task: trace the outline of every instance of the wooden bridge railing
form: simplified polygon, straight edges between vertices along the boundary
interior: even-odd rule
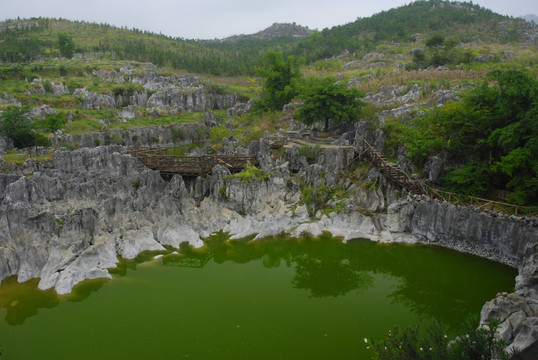
[[[221,164],[227,167],[233,172],[242,170],[249,162],[254,164],[257,158],[253,156],[235,155],[215,155],[187,156],[165,155],[166,149],[162,149],[133,149],[129,152],[141,161],[147,167],[154,170],[158,170],[163,174],[179,174],[185,176],[204,176],[210,173],[214,166]]]
[[[429,195],[432,200],[435,199],[443,200],[451,203],[457,205],[473,206],[481,210],[489,210],[504,214],[519,216],[525,216],[538,217],[538,212],[536,207],[523,206],[487,199],[480,198],[468,195],[458,194],[444,191],[428,187],[427,190]]]
[[[489,210],[504,214],[519,216],[527,216],[538,217],[538,212],[535,207],[527,207],[491,200],[478,198],[472,196],[453,193],[439,190],[429,187],[426,188],[421,182],[412,180],[400,169],[396,165],[389,162],[381,155],[365,140],[363,140],[363,149],[370,159],[373,164],[378,168],[383,175],[405,188],[413,194],[419,194],[428,195],[431,200],[436,199],[447,201],[455,205],[473,206],[482,210]]]

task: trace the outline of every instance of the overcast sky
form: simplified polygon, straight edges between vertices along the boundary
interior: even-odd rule
[[[110,24],[118,27],[125,26],[188,39],[205,39],[222,38],[233,35],[254,33],[264,29],[276,22],[292,22],[318,30],[355,21],[359,17],[367,17],[379,12],[410,3],[410,0],[220,0],[50,0],[1,0],[0,20],[17,18],[50,17]],[[538,14],[538,0],[474,0],[473,2],[503,15],[518,16],[529,14]]]

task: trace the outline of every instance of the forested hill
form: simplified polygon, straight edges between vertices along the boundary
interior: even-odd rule
[[[206,41],[175,38],[140,30],[114,27],[110,25],[41,18],[26,20],[11,20],[0,23],[0,61],[6,63],[23,63],[49,56],[58,56],[58,33],[66,33],[73,37],[76,52],[91,57],[112,57],[129,60],[149,61],[159,66],[168,66],[197,73],[209,73],[217,75],[229,75],[248,74],[262,62],[262,54],[270,49],[277,49],[288,55],[304,56],[309,62],[338,55],[347,50],[354,52],[368,51],[385,42],[413,42],[441,33],[453,42],[523,42],[533,38],[536,25],[494,13],[477,5],[436,0],[415,2],[395,9],[387,10],[367,18],[359,19],[353,23],[313,32],[303,38],[291,34],[279,33],[275,36],[238,36],[227,41]],[[302,27],[289,25],[290,29]]]
[[[294,54],[304,56],[310,61],[328,57],[341,53],[346,50],[352,51],[371,50],[383,42],[413,42],[430,37],[436,34],[441,34],[455,43],[468,43],[472,42],[495,43],[522,42],[532,40],[535,35],[535,25],[527,22],[520,18],[513,18],[497,14],[487,9],[471,3],[434,0],[427,1],[417,1],[401,7],[384,11],[367,18],[357,19],[355,22],[314,33],[307,39],[299,43],[294,50]]]

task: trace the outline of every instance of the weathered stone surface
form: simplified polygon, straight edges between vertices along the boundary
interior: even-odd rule
[[[395,87],[397,86],[382,86],[378,93],[367,93],[363,100],[364,101],[375,105],[382,106],[402,104],[406,104],[417,101],[421,96],[421,88],[415,83],[410,89],[405,86]]]
[[[215,95],[205,93],[203,87],[199,86],[200,87],[188,88],[169,87],[155,93],[148,98],[146,105],[147,109],[156,115],[163,113],[170,114],[176,114],[185,111],[190,111],[199,112],[216,109],[223,109],[235,104],[236,100],[236,95]]]
[[[76,135],[68,135],[58,136],[58,142],[61,144],[70,144],[74,146],[76,144],[81,147],[94,147],[98,146],[120,144],[125,146],[134,147],[172,146],[192,144],[195,141],[205,141],[208,137],[208,130],[203,124],[186,124],[177,126],[161,127],[139,128],[124,130],[114,130]]]
[[[457,92],[453,90],[437,90],[434,95],[435,104],[439,106],[439,105],[443,105],[451,101],[459,101],[458,92]]]
[[[490,318],[499,319],[500,323],[499,330],[499,334],[507,344],[511,344],[510,348],[517,348],[521,350],[533,343],[538,337],[538,287],[527,287],[510,294],[504,293],[498,294],[496,298],[486,303],[482,309],[481,314],[481,324],[486,324]]]
[[[71,93],[70,92],[69,88],[64,84],[60,82],[52,82],[51,84],[51,88],[53,95],[57,96],[61,96],[67,94]]]
[[[44,119],[49,115],[56,115],[57,113],[53,108],[48,105],[43,105],[41,106],[30,110],[29,115],[30,117],[38,119]]]
[[[538,242],[535,241],[528,244],[525,250],[522,264],[519,269],[519,274],[516,278],[516,289],[522,289],[528,287],[538,286]]]
[[[292,172],[298,172],[308,167],[308,163],[305,157],[300,154],[298,146],[294,144],[291,149],[286,149],[284,157],[284,161],[288,162],[288,169]]]
[[[82,102],[83,109],[112,109],[117,107],[116,100],[112,95],[104,94],[98,94],[94,92],[87,90],[87,88],[83,88],[81,89],[77,89],[74,91],[72,96],[75,98],[81,98]]]
[[[440,183],[441,176],[443,175],[444,169],[444,163],[440,156],[429,156],[424,165],[423,170],[423,176],[429,183],[438,184]]]
[[[232,107],[227,110],[227,116],[238,116],[244,114],[249,113],[251,109],[253,103],[253,99],[250,99],[247,103],[243,103],[239,102],[237,103]]]
[[[145,92],[135,92],[130,98],[130,105],[131,105],[137,108],[145,107],[147,104],[148,99],[148,95],[147,91],[143,91]]]
[[[96,76],[102,81],[106,82],[123,83],[125,82],[125,78],[117,72],[114,70],[112,70],[108,72],[104,70],[100,69],[92,70],[92,74]]]
[[[8,147],[8,142],[6,138],[0,136],[0,154],[5,154]]]
[[[22,105],[12,94],[5,92],[4,91],[3,96],[0,97],[0,104],[13,105],[17,106],[21,106]]]

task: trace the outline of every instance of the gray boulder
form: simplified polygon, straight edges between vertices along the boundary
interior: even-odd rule
[[[8,143],[7,138],[0,136],[0,154],[5,154],[8,147]]]
[[[309,165],[305,157],[300,154],[298,146],[295,143],[291,148],[287,149],[284,155],[284,159],[288,164],[288,168],[290,172],[298,172],[307,168]]]
[[[205,113],[204,114],[203,118],[205,126],[208,128],[212,128],[218,125],[218,121],[214,112],[210,111],[209,111]]]
[[[92,109],[96,110],[103,109],[113,109],[117,107],[115,98],[111,95],[105,94],[99,94],[90,91],[85,88],[80,89],[76,89],[72,96],[75,98],[81,98],[82,102],[83,109]]]
[[[60,96],[71,93],[68,87],[62,83],[58,82],[52,82],[51,85],[52,93],[56,96]]]
[[[510,294],[504,293],[499,294],[496,298],[486,303],[482,309],[481,314],[481,324],[485,326],[490,318],[499,319],[500,323],[498,332],[501,337],[507,344],[511,344],[509,348],[514,348],[522,350],[532,344],[538,337],[538,290],[535,286],[534,288],[525,288]]]
[[[453,90],[439,90],[435,92],[434,97],[435,104],[439,106],[447,103],[451,101],[459,101],[458,92],[457,92]]]
[[[55,110],[48,105],[43,105],[39,107],[31,110],[30,109],[29,115],[30,117],[38,119],[44,119],[49,115],[56,115],[57,113]]]
[[[130,98],[130,104],[133,106],[137,108],[141,108],[146,106],[148,101],[148,95],[147,91],[143,91],[145,92],[135,92]]]
[[[3,104],[9,105],[22,106],[22,105],[12,94],[5,92],[4,91],[3,96],[0,97],[0,105]]]
[[[251,112],[250,111],[253,103],[253,99],[251,99],[246,103],[236,103],[233,107],[228,109],[227,112],[227,116],[237,116]]]
[[[440,179],[443,174],[444,166],[444,162],[440,156],[429,156],[424,165],[423,169],[423,173],[424,179],[430,183],[436,184],[440,184]]]

